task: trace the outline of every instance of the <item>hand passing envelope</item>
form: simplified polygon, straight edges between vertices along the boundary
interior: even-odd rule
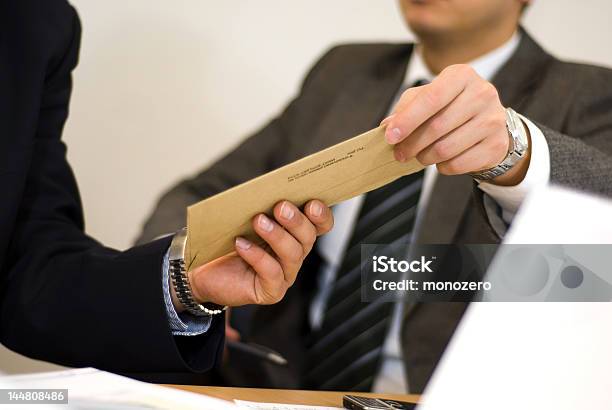
[[[385,185],[400,177],[424,169],[416,159],[398,163],[393,154],[393,147],[385,141],[383,127],[375,129],[292,163],[188,207],[186,262],[194,295],[198,301],[211,301],[218,304],[233,306],[251,303],[266,304],[278,302],[294,281],[304,259],[311,249],[317,236],[330,230],[333,224],[333,216],[329,206]]]
[[[394,158],[393,147],[386,142],[384,136],[384,128],[380,127],[306,157],[204,200],[189,207],[187,219],[188,235],[186,254],[187,266],[192,269],[234,251],[234,238],[243,237],[255,243],[261,242],[249,218],[258,213],[271,214],[273,206],[282,200],[287,200],[300,207],[310,200],[315,198],[330,206],[387,184],[400,177],[423,169],[422,165],[414,159],[401,163]]]

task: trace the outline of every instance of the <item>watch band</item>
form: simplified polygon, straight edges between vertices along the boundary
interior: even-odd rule
[[[184,256],[187,237],[187,229],[184,228],[176,232],[170,246],[169,255],[169,275],[176,294],[178,299],[185,307],[187,311],[194,315],[199,316],[214,315],[219,314],[224,311],[228,307],[208,302],[201,304],[194,299],[185,266],[185,261]]]
[[[525,154],[528,150],[529,144],[527,133],[520,118],[516,112],[510,108],[506,108],[506,127],[508,131],[510,141],[508,153],[502,162],[493,168],[469,174],[474,178],[481,181],[485,181],[493,179],[504,174],[514,167]]]

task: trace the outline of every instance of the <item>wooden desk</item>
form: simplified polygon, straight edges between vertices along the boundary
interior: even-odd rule
[[[267,389],[245,388],[217,387],[180,385],[167,385],[170,387],[214,397],[230,401],[235,399],[251,401],[309,405],[342,407],[342,398],[345,393],[341,392],[319,391],[293,390]],[[420,396],[416,395],[380,394],[364,393],[357,393],[357,395],[386,398],[410,402],[417,402]]]

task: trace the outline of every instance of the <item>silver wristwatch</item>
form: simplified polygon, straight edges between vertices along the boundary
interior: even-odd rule
[[[169,253],[169,274],[172,285],[179,300],[185,307],[187,311],[196,316],[216,315],[224,311],[227,307],[208,302],[201,304],[194,299],[187,273],[185,266],[185,261],[184,257],[187,238],[187,229],[184,228],[176,232],[170,246]]]
[[[506,125],[508,132],[510,141],[508,154],[500,164],[492,168],[474,173],[469,174],[474,178],[481,181],[485,181],[493,179],[506,173],[524,157],[529,148],[529,142],[526,130],[518,114],[512,108],[506,108]]]

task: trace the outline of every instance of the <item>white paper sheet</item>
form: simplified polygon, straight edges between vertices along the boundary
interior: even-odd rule
[[[207,409],[222,410],[239,408],[232,403],[198,394],[141,382],[125,377],[91,368],[62,371],[32,374],[24,375],[0,377],[0,384],[22,389],[68,389],[69,406],[57,406],[63,409],[130,409],[154,409],[158,410],[175,409]],[[23,405],[15,405],[16,408],[23,409]],[[44,408],[36,404],[38,409]]]
[[[264,403],[238,400],[234,400],[238,407],[243,409],[260,410],[343,410],[342,408],[334,407],[317,406],[305,405],[285,404],[279,403]]]

